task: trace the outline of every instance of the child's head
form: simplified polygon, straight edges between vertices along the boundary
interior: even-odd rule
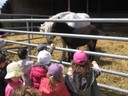
[[[6,59],[5,55],[1,54],[0,55],[0,68],[3,68],[4,67],[6,63]]]
[[[37,62],[40,64],[46,65],[50,65],[51,61],[51,55],[48,51],[44,50],[42,51],[40,51],[37,56]]]
[[[20,79],[23,74],[20,68],[20,66],[17,62],[13,62],[9,64],[8,63],[7,69],[7,73],[5,77],[5,79],[10,79],[12,81],[16,82]]]
[[[26,59],[28,54],[28,52],[26,48],[24,47],[19,49],[18,49],[17,53],[20,59]]]
[[[40,92],[36,89],[30,86],[26,86],[22,85],[24,86],[19,86],[19,87],[15,89],[12,95],[13,96],[39,96],[40,94]]]
[[[63,81],[62,80],[63,73],[62,75],[63,71],[63,65],[61,64],[53,64],[49,66],[47,75],[48,77],[49,78],[55,81],[59,82]]]
[[[45,50],[47,50],[47,46],[44,44],[39,44],[37,47],[37,51],[39,52]]]
[[[77,74],[86,76],[90,71],[91,67],[91,65],[88,61],[88,60],[87,56],[85,52],[81,50],[79,50],[75,52],[73,56],[72,66],[73,74],[76,75]]]

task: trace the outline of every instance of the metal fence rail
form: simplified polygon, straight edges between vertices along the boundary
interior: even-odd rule
[[[17,23],[22,22],[90,22],[105,23],[128,23],[128,18],[95,18],[81,19],[75,19],[65,20],[67,19],[64,20],[60,19],[62,20],[58,19],[38,19],[34,18],[36,19],[0,19],[0,22],[19,22]]]
[[[102,36],[88,35],[83,35],[77,34],[71,35],[73,34],[68,34],[54,33],[47,33],[43,32],[45,33],[41,32],[43,33],[39,32],[26,31],[12,30],[0,29],[0,31],[5,32],[17,33],[32,34],[40,34],[45,35],[60,36],[69,37],[80,38],[84,38],[82,39],[86,38],[91,39],[96,39],[111,40],[118,40],[122,41],[120,40],[124,41],[128,41],[128,38],[122,37],[116,37],[106,36]],[[125,56],[113,54],[102,53],[96,52],[86,51],[86,53],[90,55],[101,56],[115,58],[121,59],[128,60],[128,56]],[[67,52],[71,51],[69,52],[75,52],[75,50],[69,49],[63,49],[64,52],[65,51],[69,51]],[[57,49],[59,50],[63,50],[61,49]]]
[[[105,19],[99,18],[88,18],[90,19],[82,20],[83,19],[77,20],[62,20],[56,19],[52,20],[44,19],[0,19],[0,22],[13,22],[17,23],[22,22],[26,22],[27,27],[28,30],[30,26],[28,25],[27,24],[29,22],[82,22],[86,21],[90,22],[107,23],[128,23],[128,18],[103,18]],[[0,31],[4,32],[19,33],[29,34],[28,36],[28,40],[30,39],[29,35],[32,34],[40,34],[44,35],[59,36],[69,37],[80,38],[78,37],[85,39],[83,38],[94,39],[111,40],[124,41],[128,41],[128,38],[124,37],[119,37],[105,36],[101,36],[87,35],[73,34],[75,35],[71,34],[67,34],[55,33],[45,33],[37,32],[27,31],[29,30],[25,31],[13,30],[0,29]],[[112,58],[116,58],[121,59],[128,60],[128,56],[125,56],[113,54],[102,53],[96,52],[84,51],[88,54],[98,56],[103,56]],[[99,87],[100,85],[100,87],[108,89],[117,91],[122,92],[128,94],[128,90],[115,87],[106,85],[104,84],[98,84]],[[122,76],[127,78],[128,76],[128,74],[126,73],[118,72],[110,70],[102,69],[101,70],[102,72],[115,75]],[[5,40],[10,43],[21,44],[31,46],[38,46],[35,44],[30,44],[29,40],[28,43],[13,41],[9,40]],[[71,49],[69,49],[56,47],[55,51],[56,50],[58,50],[71,52],[75,52],[77,50]],[[11,50],[9,50],[7,51],[15,54],[17,54],[17,53]],[[61,62],[64,64],[68,65],[71,63],[67,62]],[[35,58],[37,57],[33,55],[29,55],[30,57]],[[51,60],[54,62],[60,62],[57,60]]]

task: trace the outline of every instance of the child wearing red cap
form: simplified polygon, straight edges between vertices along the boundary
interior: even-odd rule
[[[42,78],[41,81],[40,87],[39,90],[42,94],[42,96],[70,96],[70,94],[67,89],[64,82],[63,81],[63,65],[59,64],[53,64],[49,66],[47,76],[46,78]]]
[[[96,78],[100,75],[101,71],[96,61],[92,61],[92,64],[89,63],[87,56],[85,52],[81,50],[79,50],[75,52],[73,56],[72,64],[68,71],[67,75],[65,77],[65,83],[71,95],[72,96],[100,96],[100,95],[96,81]]]

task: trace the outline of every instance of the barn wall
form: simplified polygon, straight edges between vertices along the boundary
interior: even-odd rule
[[[53,15],[60,12],[67,11],[68,9],[68,0],[8,0],[7,4],[5,4],[5,6],[2,11],[2,13],[6,13],[21,14],[29,14],[46,15]],[[88,0],[88,14],[93,18],[126,18],[128,17],[128,13],[127,0],[94,0]],[[83,12],[87,13],[87,0],[71,0],[71,11],[76,12]],[[109,24],[103,24],[108,26],[108,25],[112,26]],[[125,24],[126,26],[128,25],[126,24]],[[124,24],[123,25],[124,27]]]
[[[31,14],[36,14],[45,15],[43,14],[49,15],[47,14],[52,15],[60,12],[67,11],[68,9],[68,0],[8,0],[8,1],[10,5],[8,9],[8,10],[11,10],[4,13],[8,12],[10,13]],[[88,14],[92,17],[123,17],[128,17],[128,16],[127,12],[128,14],[127,0],[110,0],[112,1],[106,0],[88,0]],[[71,11],[76,12],[87,12],[87,0],[71,0]],[[122,15],[122,14],[126,14],[127,15]],[[118,12],[118,16],[117,14]]]

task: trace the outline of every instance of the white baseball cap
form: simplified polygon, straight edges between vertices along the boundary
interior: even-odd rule
[[[42,51],[40,51],[37,56],[37,62],[40,64],[49,65],[51,61],[51,55],[48,51],[44,50]]]

